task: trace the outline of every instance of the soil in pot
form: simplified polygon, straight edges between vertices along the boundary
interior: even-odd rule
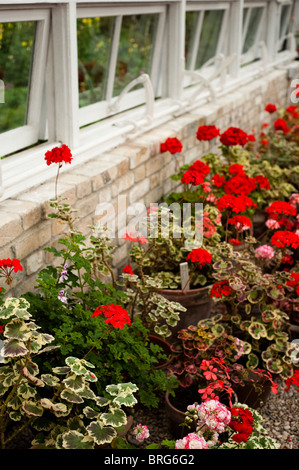
[[[180,319],[178,323],[175,327],[169,327],[172,333],[168,340],[171,342],[176,340],[178,331],[186,328],[190,325],[196,325],[201,320],[210,317],[214,303],[209,294],[209,285],[198,289],[182,290],[159,289],[159,293],[169,300],[180,303],[182,305],[187,309],[185,312],[180,312]]]

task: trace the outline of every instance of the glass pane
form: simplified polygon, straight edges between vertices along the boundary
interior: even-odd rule
[[[255,7],[251,9],[250,17],[247,30],[246,35],[243,46],[243,50],[242,53],[246,53],[255,43],[257,39],[257,35],[259,27],[263,12],[263,7]]]
[[[78,63],[79,100],[79,106],[82,107],[103,100],[105,96],[105,91],[108,75],[108,70],[111,42],[112,41],[115,18],[109,17],[99,17],[95,18],[85,18],[77,20]]]
[[[289,17],[290,9],[290,5],[282,5],[281,10],[280,25],[279,38],[282,39],[287,33],[288,35],[289,26],[287,23]],[[279,52],[286,50],[288,45],[287,38],[280,43]]]
[[[203,64],[216,55],[217,51],[218,42],[221,30],[222,23],[224,14],[224,10],[211,10],[209,11],[205,11],[203,23],[200,37],[199,48],[196,63],[196,69],[199,69]]]
[[[142,73],[146,73],[150,75],[152,56],[154,48],[156,31],[159,15],[157,14],[150,14],[146,15],[132,15],[123,17],[120,38],[117,61],[117,65],[113,92],[113,96],[118,96],[125,86]]]
[[[282,5],[281,10],[280,27],[279,38],[281,38],[283,34],[286,34],[288,30],[288,28],[285,28],[289,13],[290,7],[290,5]]]
[[[189,71],[191,68],[192,52],[194,47],[196,47],[195,40],[196,27],[198,23],[199,16],[199,12],[191,11],[187,11],[186,14],[185,37],[185,52],[186,66]]]
[[[26,124],[27,104],[29,89],[35,31],[35,22],[16,22],[12,23],[0,23],[0,79],[4,82],[5,90],[4,103],[0,103],[0,133],[11,130]]]

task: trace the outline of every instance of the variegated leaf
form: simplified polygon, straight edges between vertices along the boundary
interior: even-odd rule
[[[43,408],[48,409],[53,412],[61,412],[65,413],[67,411],[67,407],[65,404],[61,403],[53,403],[50,399],[44,398],[40,400],[40,402]]]
[[[7,323],[4,331],[4,335],[6,338],[24,341],[25,342],[29,339],[31,335],[31,331],[27,326],[23,319],[18,318],[14,318],[16,319],[12,319],[9,323]]]
[[[101,421],[107,426],[112,426],[116,428],[117,428],[126,424],[127,422],[127,417],[124,411],[120,409],[112,409],[111,412],[107,413],[103,413],[101,416]]]
[[[65,380],[64,378],[63,382],[67,388],[75,392],[80,392],[84,390],[85,386],[85,384],[84,377],[73,374],[74,375],[69,375]]]
[[[10,339],[12,340],[5,341],[4,347],[1,349],[0,354],[4,357],[17,357],[26,355],[28,352],[28,350],[23,342],[14,339]]]
[[[38,403],[30,401],[24,401],[22,404],[22,408],[25,413],[30,416],[38,416],[36,417],[42,416],[43,412],[43,410],[42,406]]]
[[[98,445],[102,445],[106,443],[111,443],[112,441],[117,435],[116,430],[111,427],[105,427],[102,423],[98,421],[94,421],[87,426],[86,429],[88,433]]]
[[[92,449],[94,446],[94,442],[93,438],[89,436],[85,436],[82,434],[76,431],[69,431],[63,435],[63,448],[68,449]]]
[[[63,399],[69,402],[79,404],[79,403],[83,403],[84,401],[80,396],[71,390],[67,389],[66,389],[62,391],[60,395]]]

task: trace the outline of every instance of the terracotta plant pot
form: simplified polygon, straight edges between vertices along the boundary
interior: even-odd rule
[[[165,405],[166,413],[168,417],[169,421],[169,429],[175,438],[179,439],[196,430],[196,422],[192,423],[191,428],[186,427],[181,425],[185,420],[185,411],[187,411],[187,406],[192,404],[196,402],[201,404],[201,397],[198,391],[199,386],[197,384],[193,384],[189,387],[179,387],[175,391],[175,397],[172,397],[168,391],[166,391],[165,396]],[[234,391],[232,399],[232,403],[236,403],[240,401]],[[220,402],[229,405],[229,403],[225,401]]]
[[[176,340],[176,336],[178,331],[186,328],[190,325],[197,325],[198,321],[211,317],[212,308],[214,303],[209,294],[209,286],[188,290],[183,290],[159,289],[159,293],[169,300],[180,303],[182,305],[187,309],[185,312],[180,312],[180,319],[178,323],[175,327],[169,327],[172,333],[171,337],[167,338],[170,340]]]
[[[175,390],[176,395],[175,400],[168,391],[166,391],[165,398],[165,406],[166,412],[169,422],[169,430],[173,435],[176,439],[182,438],[190,432],[195,431],[196,425],[191,426],[191,429],[181,426],[185,419],[185,412],[180,409],[175,405],[175,401],[180,400],[180,395],[184,395],[185,392],[186,397],[189,395],[190,391],[186,388],[179,387],[179,389]],[[192,398],[190,398],[190,401],[186,400],[187,406],[179,406],[187,410],[188,405],[192,404],[196,401],[199,401],[199,395],[196,389]],[[180,405],[185,402],[181,401]]]
[[[170,345],[167,341],[160,337],[152,334],[149,334],[149,338],[150,342],[159,346],[160,346],[164,353],[168,358],[168,360],[162,362],[162,361],[155,366],[156,369],[166,369],[173,359],[173,356]]]
[[[267,229],[265,223],[267,219],[267,215],[265,211],[263,210],[258,210],[253,216],[253,221],[252,219],[253,225],[253,231],[252,235],[256,238],[260,237]]]
[[[265,404],[271,392],[271,382],[263,377],[261,377],[257,374],[249,370],[248,380],[244,380],[246,386],[236,385],[234,389],[238,397],[239,402],[245,404],[251,408],[257,409]]]

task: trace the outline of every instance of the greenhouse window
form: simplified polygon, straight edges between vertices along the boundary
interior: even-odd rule
[[[212,4],[205,3],[191,3],[187,5],[185,28],[185,63],[186,70],[184,84],[185,87],[196,82],[196,74],[192,74],[187,72],[198,71],[202,77],[212,80],[217,76],[217,68],[221,63],[221,59],[227,54],[228,30],[228,23],[229,3],[219,2]]]
[[[249,64],[261,58],[262,54],[262,47],[265,43],[266,33],[266,12],[267,14],[266,4],[257,5],[255,4],[245,4],[245,7],[243,11],[242,45],[241,66]]]
[[[41,136],[42,108],[47,50],[49,27],[49,14],[47,10],[14,11],[1,9],[0,14],[0,79],[3,86],[1,95],[0,132],[0,140],[1,156],[6,155],[36,143]]]
[[[146,99],[143,85],[138,83],[130,89],[130,85],[144,73],[149,77],[155,96],[159,96],[160,71],[165,19],[165,7],[151,5],[147,7],[132,7],[128,6],[117,9],[117,14],[113,12],[113,8],[103,8],[79,9],[77,24],[78,63],[79,115],[80,127],[90,123],[95,122],[119,112],[144,104]],[[122,100],[117,99],[123,94]],[[128,88],[128,93],[123,93]]]
[[[285,4],[280,5],[280,9],[279,32],[278,48],[278,52],[282,52],[288,49],[288,45],[289,37],[288,35],[290,31],[291,21],[291,17],[292,5],[289,3]]]

